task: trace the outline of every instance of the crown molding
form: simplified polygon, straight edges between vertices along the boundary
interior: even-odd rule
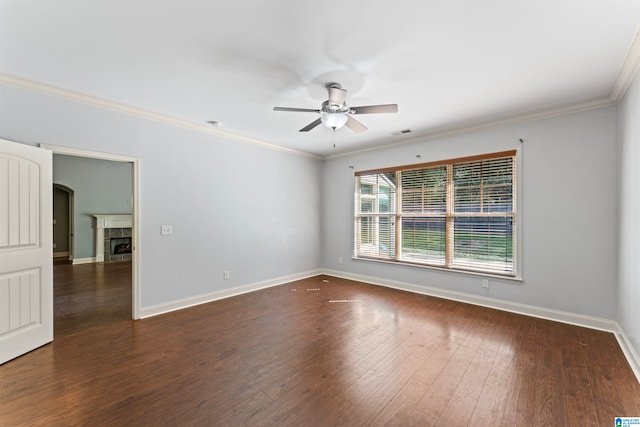
[[[435,132],[424,134],[408,139],[400,141],[388,143],[353,151],[326,156],[325,159],[333,159],[360,153],[412,144],[434,139],[448,137],[460,134],[469,133],[481,130],[500,127],[514,124],[533,121],[576,113],[609,106],[617,104],[617,101],[610,97],[573,104],[569,104],[564,106],[529,112],[505,118],[482,122],[474,124],[458,126],[453,125],[446,129]]]
[[[621,101],[636,75],[640,66],[640,29],[636,34],[633,40],[618,74],[616,81],[610,95],[610,99],[617,103]]]
[[[537,120],[570,114],[618,104],[622,99],[636,76],[640,67],[640,29],[638,29],[625,57],[613,87],[608,97],[597,99],[576,104],[570,104],[559,107],[535,111],[501,119],[464,126],[452,126],[447,129],[436,132],[425,134],[401,141],[389,143],[333,155],[324,156],[327,160],[365,152],[411,144],[428,140],[476,131],[484,129]]]
[[[0,84],[3,84],[97,107],[170,125],[226,138],[272,150],[315,159],[333,159],[359,153],[400,146],[445,137],[513,124],[565,115],[613,105],[620,102],[634,79],[640,67],[640,29],[636,34],[626,56],[610,95],[604,98],[552,108],[529,112],[505,118],[468,125],[453,125],[446,129],[395,142],[391,142],[362,149],[324,156],[284,147],[257,139],[244,136],[205,125],[138,108],[93,96],[6,74],[0,73]]]
[[[124,104],[85,94],[6,74],[0,72],[0,83],[5,85],[71,101],[82,103],[98,108],[114,111],[123,114],[137,117],[191,130],[235,140],[243,143],[255,145],[268,149],[295,155],[317,159],[322,157],[313,154],[276,145],[257,139],[243,136],[206,125],[134,107]]]

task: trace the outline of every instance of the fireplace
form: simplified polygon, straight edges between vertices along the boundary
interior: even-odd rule
[[[96,262],[123,261],[131,260],[133,247],[132,234],[132,226],[131,215],[125,215],[115,214],[113,215],[94,215],[96,218]]]
[[[131,231],[133,230],[129,227],[120,227],[116,228],[104,228],[104,261],[118,261],[131,260],[132,248]]]
[[[110,238],[110,250],[109,255],[118,255],[130,253],[132,252],[131,243],[131,237],[122,237],[118,238]]]

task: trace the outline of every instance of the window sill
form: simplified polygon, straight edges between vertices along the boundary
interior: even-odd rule
[[[488,273],[479,272],[473,271],[457,270],[440,267],[432,266],[400,261],[389,261],[375,258],[357,257],[355,256],[350,259],[357,261],[371,262],[406,267],[431,270],[437,272],[460,275],[468,277],[477,277],[488,278],[495,280],[516,284],[523,284],[523,279],[519,276],[510,276]]]

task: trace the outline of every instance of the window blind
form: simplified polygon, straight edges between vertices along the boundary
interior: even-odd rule
[[[515,276],[516,181],[515,150],[457,159],[371,171],[356,172],[355,256],[360,257],[420,264],[444,268]]]

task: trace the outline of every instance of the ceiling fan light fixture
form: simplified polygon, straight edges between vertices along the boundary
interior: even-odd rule
[[[322,115],[321,120],[323,124],[327,127],[331,129],[340,129],[345,125],[348,120],[348,116],[340,111],[335,113],[326,113]]]

